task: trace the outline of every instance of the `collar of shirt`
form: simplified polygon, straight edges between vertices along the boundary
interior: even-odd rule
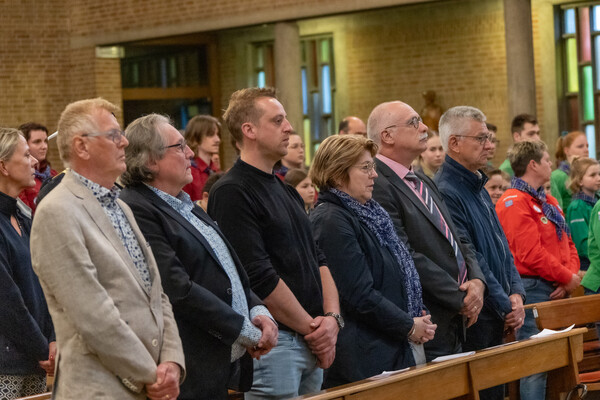
[[[279,174],[283,176],[285,176],[289,170],[290,169],[284,166],[285,165],[280,165],[279,168],[273,170],[274,173]]]
[[[484,190],[484,186],[488,179],[488,177],[480,170],[473,172],[469,170],[457,161],[448,155],[445,155],[445,163],[440,167],[448,170],[453,178],[466,185],[464,186],[474,193],[478,193]]]
[[[404,180],[408,172],[412,170],[412,166],[410,169],[405,167],[405,166],[383,155],[377,153],[376,158],[380,160],[393,170],[400,178]]]
[[[115,184],[110,190],[98,184],[79,174],[75,171],[71,170],[72,174],[86,187],[90,190],[102,206],[108,207],[112,207],[116,206],[116,201],[120,194],[120,190]]]
[[[194,206],[193,201],[192,203],[190,196],[186,192],[182,191],[175,197],[150,185],[146,184],[146,186],[161,198],[165,202],[179,213],[184,212],[191,212]]]
[[[197,168],[201,171],[206,172],[208,173],[209,171],[216,172],[217,170],[214,165],[212,161],[212,159],[208,165],[204,160],[199,157],[194,157],[191,162],[192,166],[196,167]]]
[[[377,153],[377,158],[391,168],[393,172],[397,174],[421,201],[425,204],[425,201],[417,191],[416,187],[414,182],[406,179],[406,175],[413,170],[411,165],[410,169],[399,163],[387,157]]]

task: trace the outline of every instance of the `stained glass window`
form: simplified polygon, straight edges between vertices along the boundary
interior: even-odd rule
[[[574,93],[579,91],[578,69],[576,38],[568,38],[566,41],[567,73],[568,87],[568,91]]]
[[[561,54],[560,79],[563,89],[563,96],[561,100],[560,131],[565,131],[584,130],[588,139],[591,157],[596,157],[596,134],[599,124],[598,104],[594,104],[600,99],[600,5],[593,5],[579,6],[567,5],[562,8],[560,44]]]
[[[594,6],[593,9],[593,30],[596,31],[600,31],[600,6]]]
[[[591,62],[591,48],[590,27],[589,8],[579,8],[579,24],[578,39],[580,48],[579,49],[579,58],[581,62]]]
[[[575,34],[576,30],[576,28],[575,9],[572,8],[570,9],[565,10],[564,15],[564,33],[567,34]]]
[[[596,141],[595,126],[592,124],[590,124],[585,126],[585,131],[589,146],[589,157],[595,158],[596,156]]]
[[[583,67],[583,86],[582,90],[583,110],[583,119],[586,121],[593,121],[594,119],[593,89],[592,72],[592,65],[588,65]]]
[[[329,135],[337,133],[334,116],[335,110],[335,73],[333,49],[333,38],[329,35],[316,37],[301,38],[300,48],[301,62],[301,87],[304,139],[306,147],[306,163],[310,164],[316,148]],[[254,73],[251,84],[261,87],[273,85],[274,68],[273,53],[273,41],[253,44],[253,53]]]

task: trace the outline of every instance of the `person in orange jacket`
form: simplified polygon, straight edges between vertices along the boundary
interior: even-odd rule
[[[515,144],[509,152],[509,159],[516,176],[511,181],[511,188],[507,190],[496,204],[496,211],[505,233],[526,293],[526,304],[552,300],[567,297],[580,283],[579,270],[580,264],[578,255],[563,214],[555,198],[545,193],[543,186],[550,176],[552,167],[546,145],[541,142],[523,142]],[[522,400],[545,399],[545,374],[538,374],[521,379],[521,396]],[[519,341],[539,332],[531,311],[527,310],[524,324],[517,334]]]

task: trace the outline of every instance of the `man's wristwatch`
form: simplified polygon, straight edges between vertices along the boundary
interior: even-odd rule
[[[332,312],[328,312],[323,315],[325,316],[329,316],[334,317],[340,330],[342,330],[343,329],[345,325],[343,317],[340,314]]]

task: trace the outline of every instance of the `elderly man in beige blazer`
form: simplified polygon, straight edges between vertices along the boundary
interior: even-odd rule
[[[39,205],[32,229],[31,246],[33,266],[40,279],[55,326],[58,349],[54,399],[175,399],[179,393],[179,385],[184,375],[184,361],[181,343],[169,300],[163,292],[157,267],[150,248],[141,233],[130,210],[118,197],[119,189],[113,183],[125,169],[124,149],[128,143],[115,117],[116,107],[102,98],[73,102],[63,111],[59,123],[58,145],[61,158],[69,168],[63,180]]]

